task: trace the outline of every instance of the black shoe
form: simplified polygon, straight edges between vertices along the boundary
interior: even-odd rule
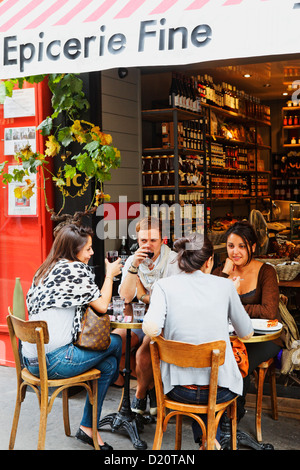
[[[75,436],[76,438],[84,443],[88,444],[94,447],[93,439],[86,434],[81,428],[79,428]],[[101,450],[108,451],[113,450],[113,447],[108,444],[105,441],[103,446],[99,445],[100,449]]]
[[[155,416],[156,416],[157,412],[157,405],[155,388],[154,386],[152,389],[147,391],[147,395],[149,396],[150,406],[150,415]]]
[[[132,399],[131,410],[134,412],[140,414],[144,414],[146,409],[147,399],[147,395],[145,398],[141,399],[140,399],[135,396],[134,397],[133,401]]]

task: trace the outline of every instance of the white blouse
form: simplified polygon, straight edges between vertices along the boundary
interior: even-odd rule
[[[231,280],[203,273],[199,270],[192,273],[181,273],[158,281],[154,288],[149,308],[145,316],[143,324],[143,331],[150,336],[158,336],[164,328],[164,337],[167,339],[198,344],[221,340],[226,342],[225,362],[219,369],[218,385],[229,389],[233,392],[241,395],[243,388],[243,380],[232,351],[229,335],[228,319],[230,319],[235,330],[240,338],[250,334],[253,330],[251,321],[240,300],[236,290]],[[208,385],[210,378],[210,369],[183,368],[161,362],[161,366],[164,389],[164,393],[168,393],[175,385]]]

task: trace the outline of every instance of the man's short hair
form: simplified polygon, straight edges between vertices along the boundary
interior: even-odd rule
[[[150,216],[142,219],[137,223],[136,227],[136,231],[137,233],[141,230],[148,230],[155,229],[159,230],[160,237],[162,237],[162,225],[161,220],[158,219]]]

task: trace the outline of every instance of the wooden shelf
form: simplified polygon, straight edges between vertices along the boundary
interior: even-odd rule
[[[288,111],[295,110],[300,111],[300,106],[295,106],[291,107],[283,107],[282,110],[284,111]]]
[[[236,173],[240,174],[242,173],[251,174],[262,173],[267,174],[271,174],[271,171],[269,170],[250,170],[244,169],[246,170],[241,169],[227,168],[220,167],[208,166],[208,171],[213,171],[214,173],[219,171],[223,173],[223,172]]]
[[[224,201],[226,202],[230,201],[243,200],[247,200],[252,199],[254,200],[262,198],[269,198],[272,196],[268,195],[263,195],[265,196],[244,196],[228,198],[223,198],[215,197],[213,198],[213,202],[220,202]]]
[[[148,191],[149,190],[174,190],[174,185],[172,186],[143,186],[143,189]],[[204,190],[205,188],[205,186],[197,186],[187,185],[183,186],[179,185],[179,191],[180,189],[185,190]]]
[[[174,148],[164,148],[158,147],[160,148],[144,148],[142,153],[144,154],[147,153],[153,153],[162,154],[169,153],[173,154],[175,150]],[[183,148],[184,147],[178,147],[178,152],[181,154],[192,154],[196,156],[197,154],[202,155],[205,153],[203,150],[199,150]]]
[[[291,125],[289,126],[283,126],[282,125],[283,129],[287,130],[292,129],[299,129],[300,127],[300,125]]]
[[[142,110],[142,119],[155,122],[168,121],[173,120],[173,111],[177,111],[178,120],[193,120],[202,119],[206,117],[202,114],[196,113],[178,108],[163,108],[165,109]],[[261,120],[236,113],[236,112],[227,110],[222,108],[202,103],[202,107],[211,109],[214,112],[233,118],[247,122],[251,125],[256,123],[262,126],[271,126],[270,122]]]
[[[200,114],[185,110],[182,110],[178,108],[168,108],[164,109],[142,110],[142,119],[153,122],[173,121],[173,111],[177,111],[178,120],[200,120],[206,117],[202,114]]]
[[[253,142],[249,142],[232,139],[228,139],[224,138],[226,137],[207,134],[207,138],[211,138],[211,141],[215,141],[218,143],[230,145],[231,144],[250,149],[254,149],[256,148],[260,149],[271,150],[271,146],[263,145],[265,144],[260,144]]]
[[[262,126],[271,126],[271,123],[268,121],[266,121],[251,117],[237,113],[233,111],[227,110],[226,109],[204,103],[202,106],[210,109],[214,112],[239,120],[243,120],[245,122],[249,123],[250,125],[256,123]]]

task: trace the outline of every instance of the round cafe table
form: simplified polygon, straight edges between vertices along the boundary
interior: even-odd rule
[[[139,431],[143,429],[143,424],[146,422],[144,417],[132,412],[130,401],[130,363],[131,341],[131,329],[142,329],[142,323],[127,322],[115,320],[117,321],[111,321],[111,326],[113,329],[118,328],[126,329],[125,369],[123,370],[124,374],[124,383],[123,394],[118,412],[112,413],[101,419],[98,425],[99,428],[108,424],[111,426],[112,432],[124,430],[127,432],[133,444],[134,448],[141,450],[147,449],[147,443],[139,438]],[[132,321],[132,304],[125,304],[124,316],[131,316]],[[112,310],[110,314],[114,314]]]
[[[260,443],[252,437],[247,433],[243,431],[237,430],[237,449],[241,445],[252,448],[255,450],[275,450],[272,444],[265,443]],[[240,340],[244,343],[258,343],[263,342],[272,341],[280,337],[282,331],[282,327],[279,330],[268,333],[258,333],[254,332],[254,334],[250,339],[246,340]],[[221,445],[223,449],[230,449],[231,436],[230,429],[230,424],[225,424],[224,429],[222,433]],[[231,338],[238,338],[234,335],[230,335]]]

